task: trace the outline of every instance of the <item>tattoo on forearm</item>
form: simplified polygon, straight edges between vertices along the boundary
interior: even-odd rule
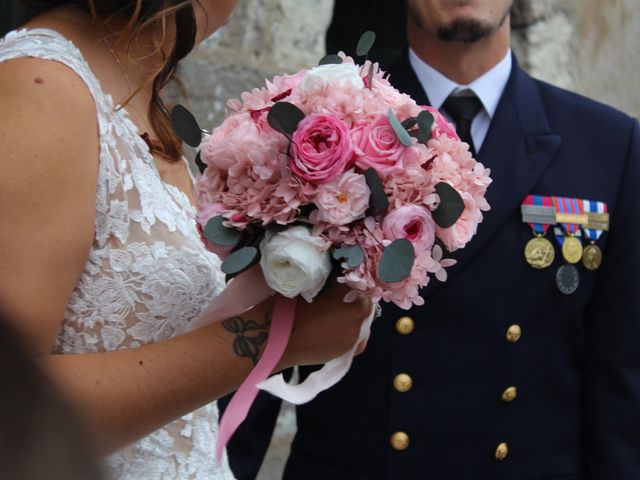
[[[267,341],[269,327],[271,323],[271,312],[267,310],[263,324],[252,320],[245,319],[239,316],[229,318],[223,322],[223,327],[236,336],[233,343],[234,353],[241,357],[246,357],[252,360],[253,364],[257,365],[262,345]]]

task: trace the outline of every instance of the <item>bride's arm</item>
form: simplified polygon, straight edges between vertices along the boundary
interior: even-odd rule
[[[3,109],[0,122],[0,303],[29,341],[32,351],[99,438],[103,452],[107,453],[137,439],[195,408],[236,389],[253,366],[253,361],[238,356],[233,349],[235,334],[216,324],[173,339],[134,349],[107,353],[72,355],[49,355],[51,346],[61,326],[66,304],[87,260],[93,238],[98,139],[95,108],[92,99],[81,80],[63,65],[25,58],[0,65],[0,93]],[[369,313],[365,301],[347,305],[340,303],[344,291],[334,285],[313,303],[313,309],[301,301],[296,328],[280,368],[295,364],[321,363],[346,351],[356,339],[361,321]],[[270,300],[245,313],[244,318],[263,323],[271,308]]]

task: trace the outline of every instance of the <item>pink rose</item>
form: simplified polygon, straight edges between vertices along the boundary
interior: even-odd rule
[[[369,205],[370,191],[367,185],[365,177],[350,170],[339,178],[321,185],[316,194],[314,201],[318,208],[312,214],[311,220],[313,223],[324,222],[334,225],[346,225],[359,218],[363,217]]]
[[[400,142],[387,117],[383,115],[379,115],[373,123],[356,127],[352,132],[352,137],[356,154],[356,165],[363,170],[370,168],[376,169],[381,176],[385,177],[402,169],[403,165],[402,160],[407,148]]]
[[[404,205],[388,213],[382,223],[382,229],[387,240],[395,240],[401,238],[405,238],[413,243],[416,252],[421,252],[430,250],[435,240],[435,236],[436,226],[428,209],[417,205]]]
[[[449,252],[453,252],[466,246],[466,245],[476,233],[478,225],[483,219],[482,213],[476,204],[472,196],[467,192],[460,192],[465,205],[465,208],[461,216],[454,225],[448,228],[443,228],[437,227],[437,236],[443,243]]]
[[[250,114],[244,113],[228,116],[220,126],[213,130],[212,134],[204,137],[200,148],[201,158],[204,163],[224,171],[228,171],[230,167],[239,162],[245,162],[249,151],[262,151],[260,147],[264,142],[260,135],[259,129],[254,122],[250,120]]]
[[[348,168],[353,156],[349,127],[341,120],[333,116],[320,114],[311,114],[301,121],[293,135],[293,142],[291,148],[290,168],[296,176],[311,183],[320,183],[331,179],[341,174]]]
[[[432,114],[434,118],[434,125],[431,130],[435,130],[434,132],[434,137],[443,134],[451,138],[458,139],[459,137],[455,129],[447,120],[436,108],[429,106],[423,106],[422,108]]]

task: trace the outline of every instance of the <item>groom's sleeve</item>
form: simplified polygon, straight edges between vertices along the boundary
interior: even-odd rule
[[[282,403],[282,400],[263,391],[260,391],[245,420],[231,438],[227,446],[227,453],[231,469],[237,480],[254,480],[257,476],[263,462],[269,446]],[[218,405],[221,417],[232,397],[231,395],[218,399]],[[290,379],[292,372],[292,368],[283,372],[286,381]]]
[[[585,320],[586,346],[586,368],[585,383],[586,402],[588,479],[593,480],[640,480],[640,132],[638,122],[633,120],[624,129],[628,133],[626,145],[626,164],[622,178],[615,212],[611,212],[612,222],[601,268],[599,272],[593,297],[587,309]]]

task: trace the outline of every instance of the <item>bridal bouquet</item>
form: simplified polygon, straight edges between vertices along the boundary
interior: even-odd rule
[[[443,257],[443,245],[449,252],[463,247],[470,241],[489,206],[484,195],[490,182],[489,171],[471,157],[468,146],[459,139],[454,129],[436,109],[417,105],[413,99],[393,88],[379,67],[367,60],[360,66],[344,55],[326,56],[319,66],[290,75],[277,76],[262,87],[228,102],[229,112],[223,123],[210,134],[201,135],[199,127],[183,108],[173,109],[176,131],[198,148],[202,172],[196,182],[196,196],[199,209],[198,220],[205,244],[224,258],[222,269],[230,279],[259,264],[266,285],[286,298],[302,297],[310,302],[322,288],[332,271],[350,290],[345,302],[363,294],[377,302],[384,299],[406,309],[425,303],[419,292],[430,280],[429,273],[444,282],[447,268],[456,262]],[[373,41],[372,34],[365,34],[357,47],[364,56]]]

